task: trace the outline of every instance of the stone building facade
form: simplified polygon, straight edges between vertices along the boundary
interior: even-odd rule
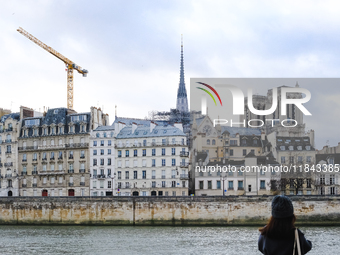
[[[26,118],[22,119],[22,124],[20,134],[18,139],[19,143],[18,152],[19,175],[22,176],[19,183],[20,193],[21,196],[86,196],[90,195],[90,167],[89,142],[90,132],[93,128],[107,122],[107,116],[103,114],[100,109],[92,107],[91,112],[81,113],[77,113],[73,110],[64,108],[49,109],[43,116]]]
[[[116,171],[117,195],[122,196],[188,196],[188,174],[188,158],[189,154],[186,142],[186,137],[183,132],[181,123],[174,126],[158,126],[155,122],[150,122],[148,126],[134,123],[130,126],[126,126],[125,123],[119,122],[115,124],[115,129],[117,133],[115,146],[116,164]]]
[[[18,144],[18,135],[20,131],[20,113],[11,113],[3,115],[0,119],[0,196],[18,196],[19,192],[19,177],[20,179],[18,168],[18,154],[17,150]]]
[[[115,150],[114,146],[115,140],[115,133],[114,126],[98,126],[95,130],[91,131],[90,140],[90,174],[91,172],[90,188],[91,196],[109,196],[116,195],[115,182]]]

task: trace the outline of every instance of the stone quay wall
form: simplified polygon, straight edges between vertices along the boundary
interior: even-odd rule
[[[184,226],[197,225],[213,225],[217,226],[240,225],[265,225],[271,215],[271,204],[272,196],[253,196],[225,197],[220,196],[216,197],[0,197],[0,224],[35,224],[58,225],[75,225],[79,224],[88,225],[180,225]],[[340,196],[292,196],[298,225],[340,225]]]

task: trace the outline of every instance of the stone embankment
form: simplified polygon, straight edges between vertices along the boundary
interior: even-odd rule
[[[262,225],[266,223],[271,214],[271,196],[265,197],[254,196],[248,197],[242,196],[238,197],[90,197],[0,197],[0,224],[40,224],[61,225],[73,224],[96,225],[190,225]],[[299,225],[340,225],[340,196],[291,196],[293,202]]]

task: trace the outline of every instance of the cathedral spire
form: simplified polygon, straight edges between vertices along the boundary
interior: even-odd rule
[[[188,112],[188,104],[187,95],[184,78],[184,68],[183,49],[183,35],[181,35],[181,51],[180,70],[180,79],[179,86],[178,90],[177,97],[176,109],[182,112]]]

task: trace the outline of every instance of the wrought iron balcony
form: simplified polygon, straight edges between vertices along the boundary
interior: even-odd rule
[[[79,173],[85,173],[87,171],[84,169],[79,169]]]
[[[37,187],[37,185],[38,184],[34,183],[33,182],[32,187]]]
[[[181,162],[180,165],[180,167],[184,168],[188,168],[189,164],[188,162]]]
[[[98,177],[96,178],[100,179],[104,179],[106,177],[105,174],[101,174],[96,176]]]
[[[5,154],[11,154],[13,152],[9,151],[6,151]]]
[[[27,159],[22,159],[22,162],[27,162]]]
[[[188,174],[180,174],[180,179],[188,179],[188,177],[189,179]]]
[[[180,156],[183,157],[188,157],[189,156],[189,152],[181,151],[180,152]]]
[[[5,178],[12,178],[13,177],[12,174],[5,174]]]
[[[8,162],[10,163],[4,163],[5,168],[6,167],[10,167],[13,166],[13,162]]]
[[[80,182],[80,186],[85,186],[85,182]]]
[[[23,189],[24,188],[27,187],[27,184],[22,184]]]
[[[68,173],[74,173],[74,169],[70,169],[69,168]]]
[[[38,173],[38,171],[32,171],[32,175],[37,175]]]
[[[21,171],[21,176],[24,176],[28,174],[26,173],[28,172],[24,171],[22,173]]]
[[[71,187],[75,184],[73,182],[69,182],[69,186]]]

